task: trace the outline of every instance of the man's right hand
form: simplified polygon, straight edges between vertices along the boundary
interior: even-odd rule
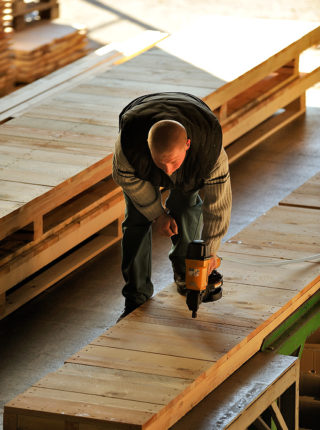
[[[155,227],[159,234],[165,236],[170,237],[174,235],[178,234],[178,227],[176,222],[173,217],[169,215],[164,213],[164,214],[160,215],[154,222]]]

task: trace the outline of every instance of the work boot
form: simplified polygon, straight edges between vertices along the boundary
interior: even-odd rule
[[[213,270],[209,276],[208,279],[208,285],[213,287],[216,288],[221,287],[223,284],[223,275],[218,272],[217,270]]]
[[[207,302],[212,302],[221,299],[222,295],[223,276],[218,272],[215,270],[213,270],[208,279],[208,284],[206,289],[202,298],[202,302],[206,303]]]
[[[187,291],[185,279],[185,275],[177,274],[179,273],[174,272],[174,280],[176,284],[177,288],[177,292],[182,295],[186,295]]]
[[[116,322],[118,323],[120,321],[132,312],[141,305],[131,304],[126,304],[122,313],[118,318]]]

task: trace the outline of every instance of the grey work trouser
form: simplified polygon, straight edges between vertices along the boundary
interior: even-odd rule
[[[126,204],[126,208],[125,219],[122,225],[123,236],[122,243],[122,271],[125,283],[122,293],[126,300],[126,305],[141,305],[153,295],[153,285],[151,279],[151,258],[152,236],[151,222],[135,208],[129,197],[124,193]],[[172,245],[169,255],[174,271],[182,275],[185,275],[185,259],[188,244],[193,240],[200,238],[202,225],[202,201],[197,191],[190,193],[185,193],[176,189],[172,189],[166,202],[166,206],[177,223],[178,227],[178,234],[171,237]]]

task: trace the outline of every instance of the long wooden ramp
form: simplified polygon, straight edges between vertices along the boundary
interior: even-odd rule
[[[184,298],[177,294],[174,285],[170,285],[149,301],[70,358],[61,368],[45,377],[5,406],[4,419],[4,430],[59,429],[165,429],[171,426],[258,351],[264,338],[277,327],[300,306],[320,289],[320,263],[305,261],[293,264],[271,266],[270,262],[279,263],[286,259],[299,259],[319,252],[320,236],[320,209],[283,206],[273,208],[222,246],[221,255],[223,259],[222,270],[225,278],[223,299],[215,303],[202,304],[197,319],[192,319]],[[252,263],[261,265],[246,265]]]

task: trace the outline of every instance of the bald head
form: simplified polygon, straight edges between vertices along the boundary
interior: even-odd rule
[[[180,167],[184,160],[186,155],[186,151],[190,148],[190,139],[188,139],[186,131],[183,125],[176,121],[172,120],[162,120],[154,124],[150,129],[148,135],[148,144],[154,163],[169,176]]]
[[[162,120],[155,123],[150,129],[148,135],[148,143],[151,153],[159,155],[161,154],[168,153],[175,149],[183,146],[187,140],[187,134],[185,129],[183,125],[176,121],[172,120]]]

